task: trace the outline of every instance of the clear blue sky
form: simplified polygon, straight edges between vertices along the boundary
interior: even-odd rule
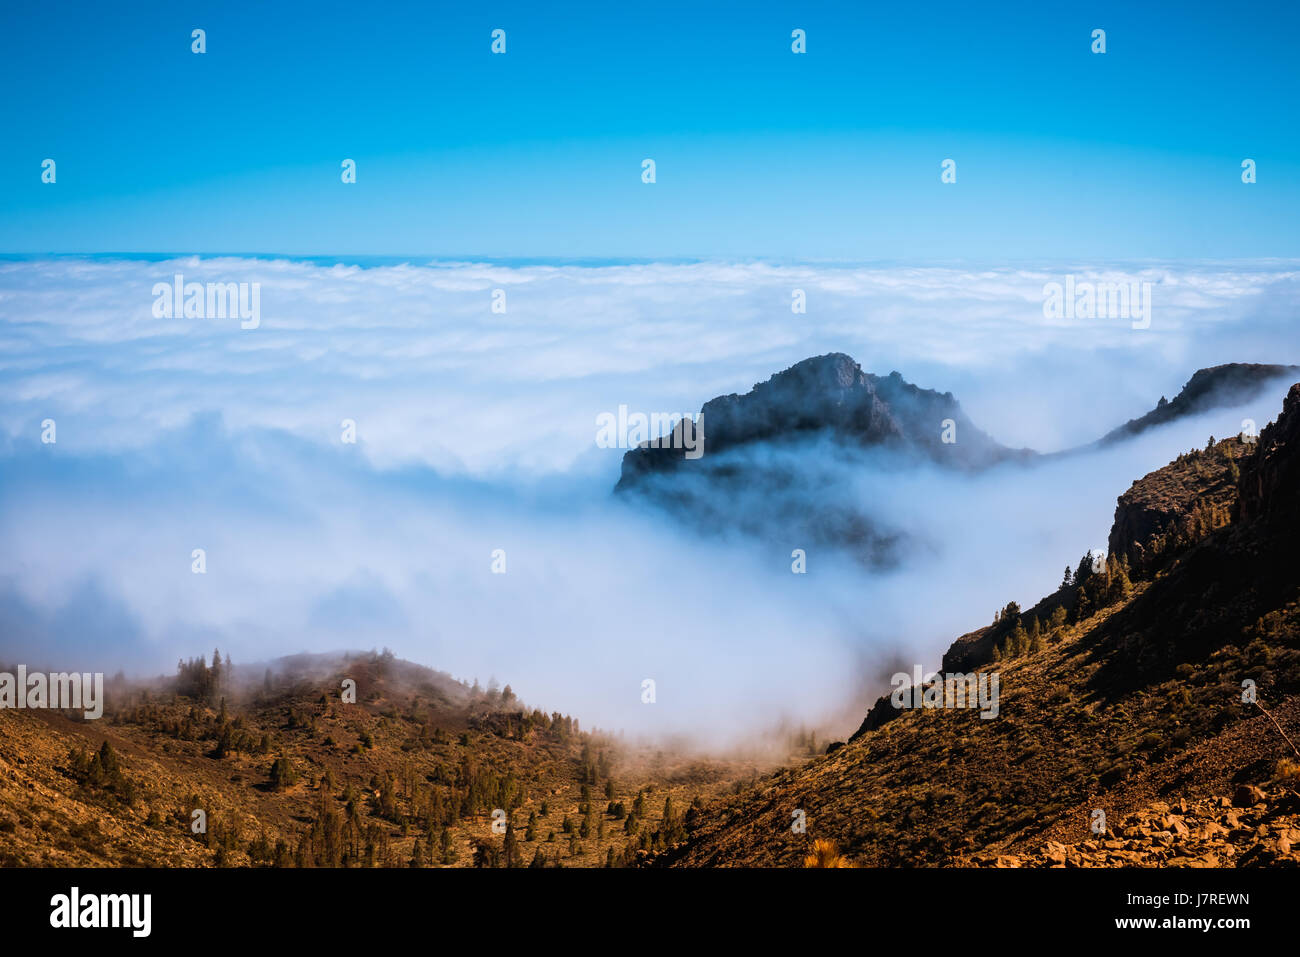
[[[639,3],[552,4],[312,3],[8,3],[0,14],[0,252],[261,252],[293,255],[523,257],[755,257],[785,259],[975,259],[1300,256],[1300,4],[1195,2]],[[345,187],[338,178],[343,158],[356,159],[359,182]],[[1258,184],[1242,185],[1239,165],[1246,156],[1258,162]],[[507,30],[508,53],[490,54],[490,31]],[[807,30],[808,54],[790,53],[790,31]],[[944,158],[958,161],[957,185],[939,183]],[[208,53],[190,53],[190,31],[206,29]],[[1107,30],[1107,54],[1090,53],[1092,29]],[[658,183],[641,183],[641,160],[657,161]],[[40,163],[57,161],[57,184],[40,183]]]

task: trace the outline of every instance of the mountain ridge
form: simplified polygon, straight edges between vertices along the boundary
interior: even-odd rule
[[[965,469],[979,469],[1010,461],[1025,463],[1104,448],[1181,418],[1257,397],[1269,383],[1300,370],[1300,366],[1247,363],[1227,363],[1197,370],[1171,402],[1162,397],[1153,409],[1089,443],[1052,453],[1006,447],[972,422],[950,391],[942,393],[910,383],[896,370],[885,376],[865,372],[857,361],[845,353],[834,352],[804,359],[754,385],[748,393],[719,395],[703,404],[698,425],[689,419],[680,420],[668,435],[650,439],[624,453],[616,495],[644,487],[650,478],[667,476],[687,466],[698,471],[708,466],[699,459],[755,444],[784,443],[825,433],[848,445],[912,453],[937,464]],[[689,460],[684,451],[702,441],[705,455]]]
[[[1300,385],[1290,388],[1280,415],[1252,444],[1235,437],[1186,454],[1135,483],[1150,493],[1202,480],[1182,502],[1181,523],[1157,533],[1165,542],[1132,566],[1123,550],[1097,567],[1086,555],[1075,575],[1027,613],[1011,602],[994,625],[956,640],[945,656],[944,668],[1001,673],[1001,710],[993,721],[953,704],[947,689],[933,684],[943,708],[899,708],[882,696],[851,740],[802,766],[775,773],[748,794],[708,805],[683,840],[651,861],[656,866],[795,866],[811,852],[814,840],[831,843],[850,862],[882,866],[950,865],[1037,866],[1300,866],[1300,756],[1279,729],[1300,727],[1300,588],[1289,560],[1300,522]],[[790,828],[792,814],[807,821],[806,834]],[[1227,496],[1220,479],[1237,471]],[[1124,524],[1120,515],[1113,527],[1122,545]]]

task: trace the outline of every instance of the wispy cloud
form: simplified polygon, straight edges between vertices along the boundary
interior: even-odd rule
[[[932,663],[953,636],[983,623],[1006,600],[1032,601],[1055,586],[1063,566],[1104,541],[1116,497],[1137,476],[1252,414],[1262,423],[1275,414],[1281,392],[1087,458],[963,479],[928,469],[886,472],[846,465],[842,491],[916,544],[898,569],[869,577],[847,557],[812,548],[807,576],[790,574],[790,551],[807,543],[703,536],[609,496],[622,450],[595,448],[596,415],[618,407],[689,411],[716,394],[738,391],[810,354],[845,350],[874,372],[897,368],[919,384],[954,390],[976,422],[1003,441],[1055,447],[1094,437],[1174,391],[1197,366],[1232,360],[1293,361],[1297,271],[1292,264],[1042,270],[695,264],[564,267],[447,264],[366,268],[241,259],[154,261],[56,260],[0,263],[0,627],[7,654],[99,656],[98,664],[158,667],[218,644],[243,661],[307,649],[382,646],[462,676],[509,680],[525,697],[603,725],[643,731],[734,733],[790,715],[811,720],[861,692],[901,653]],[[1042,285],[1066,273],[1151,280],[1156,312],[1150,331],[1124,321],[1057,322],[1042,318]],[[250,331],[229,320],[153,318],[151,288],[180,272],[193,281],[261,282],[262,323]],[[658,703],[640,703],[642,679],[657,680]],[[57,444],[40,443],[42,420],[57,421]],[[341,442],[341,420],[356,420],[358,444]],[[807,292],[808,313],[791,313],[791,290]],[[192,549],[206,550],[207,574],[191,573]],[[491,551],[505,549],[508,573],[492,574]],[[492,290],[505,290],[507,312],[492,312]]]

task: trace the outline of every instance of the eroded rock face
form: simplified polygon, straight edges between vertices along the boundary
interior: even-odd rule
[[[865,373],[856,361],[842,352],[806,359],[754,386],[750,393],[720,396],[705,403],[700,414],[705,453],[701,460],[686,459],[681,440],[641,446],[625,454],[617,491],[627,491],[647,475],[667,473],[684,466],[699,470],[707,469],[708,458],[745,445],[794,441],[819,433],[830,433],[836,440],[859,447],[882,447],[915,451],[936,462],[961,467],[980,467],[1011,458],[1031,458],[1033,452],[1005,448],[972,424],[952,395],[912,386],[897,371],[883,377]],[[957,441],[943,442],[944,421],[951,420]],[[695,428],[685,420],[677,430]]]
[[[1175,543],[1179,536],[1188,539],[1199,536],[1198,528],[1188,526],[1197,521],[1197,508],[1203,513],[1213,512],[1220,523],[1225,522],[1237,499],[1236,471],[1252,452],[1252,445],[1235,438],[1222,440],[1212,448],[1186,453],[1173,462],[1142,477],[1118,498],[1114,520],[1108,541],[1108,554],[1127,559],[1134,575],[1140,577],[1154,570],[1163,551]]]
[[[1250,521],[1270,512],[1294,512],[1298,509],[1297,492],[1300,488],[1300,382],[1291,387],[1284,401],[1283,410],[1278,419],[1263,430],[1258,439],[1255,453],[1243,466],[1239,487],[1238,520]]]

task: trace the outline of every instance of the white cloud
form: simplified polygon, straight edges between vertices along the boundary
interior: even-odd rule
[[[1278,322],[1289,321],[1300,298],[1295,264],[1009,268],[684,264],[571,267],[444,264],[364,268],[272,260],[189,258],[160,262],[61,259],[0,263],[0,366],[2,427],[12,436],[32,435],[33,421],[68,414],[86,419],[80,440],[106,449],[137,445],[192,415],[218,409],[231,427],[283,429],[321,443],[334,441],[341,417],[358,421],[364,455],[381,467],[420,463],[482,475],[519,467],[547,471],[565,470],[591,446],[594,416],[625,401],[652,410],[696,408],[715,394],[745,389],[806,355],[844,350],[877,374],[897,368],[917,384],[956,391],[982,426],[1011,442],[1060,447],[1140,411],[1200,366],[1230,359],[1276,359]],[[1155,319],[1151,330],[1133,331],[1125,320],[1044,320],[1041,287],[1069,272],[1081,279],[1138,279],[1154,283]],[[192,280],[262,283],[261,328],[242,331],[233,320],[153,319],[151,287],[180,271]],[[1089,404],[1097,419],[1075,410],[1064,428],[1065,393],[1098,387],[1098,369],[1076,358],[1105,353],[1119,357],[1123,381]],[[1013,414],[1009,397],[1059,414],[1055,427]],[[789,308],[792,288],[807,291],[808,313],[796,316]],[[490,312],[493,288],[506,290],[507,314]],[[985,401],[994,421],[977,414]]]
[[[1176,390],[1197,367],[1227,361],[1294,361],[1295,264],[1009,268],[684,264],[571,267],[452,264],[364,268],[236,259],[153,262],[61,259],[0,264],[0,610],[8,639],[40,649],[125,654],[152,667],[220,645],[243,661],[306,649],[382,646],[462,676],[508,680],[528,700],[608,727],[727,734],[789,716],[814,720],[865,688],[881,664],[899,652],[933,665],[954,635],[985,623],[1006,600],[1031,602],[1056,585],[1062,567],[1105,538],[1115,498],[1135,478],[1213,433],[1230,434],[1244,410],[1227,410],[1105,454],[971,480],[926,471],[849,475],[844,491],[926,544],[896,572],[871,578],[833,554],[812,553],[809,576],[790,575],[789,548],[706,538],[610,499],[621,451],[595,449],[595,416],[623,404],[647,411],[693,411],[714,395],[741,390],[808,355],[844,350],[878,374],[897,368],[919,385],[954,391],[976,423],[1004,441],[1055,448],[1094,438]],[[1143,278],[1156,284],[1153,328],[1135,332],[1126,321],[1048,322],[1042,318],[1042,285],[1065,276]],[[151,287],[178,272],[195,281],[262,282],[262,327],[244,331],[233,320],[154,320]],[[1262,424],[1276,412],[1280,391],[1247,409]],[[41,419],[58,420],[58,445],[39,444]],[[193,547],[208,549],[208,575],[189,573]],[[360,444],[339,443],[341,419],[357,420]],[[490,575],[489,553],[507,548],[508,575]],[[640,704],[642,678],[658,680],[659,704]],[[790,289],[808,292],[808,314],[790,313]],[[492,288],[507,290],[508,313],[490,312]]]

